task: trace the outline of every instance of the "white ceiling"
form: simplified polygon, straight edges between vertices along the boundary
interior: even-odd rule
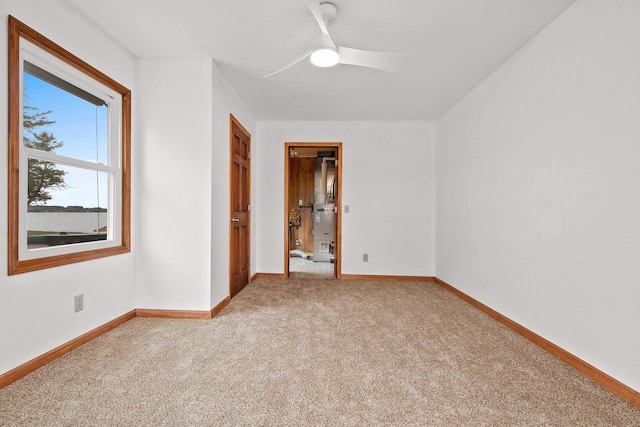
[[[210,57],[214,59],[257,120],[433,120],[459,100],[576,0],[330,0],[338,9],[338,20],[329,29],[336,44],[355,48],[412,54],[406,65],[395,74],[359,67],[340,65],[327,69],[317,68],[305,61],[275,77],[266,80],[261,77],[277,70],[311,48],[310,43],[321,31],[303,0],[66,0],[69,4],[138,58],[181,58]]]

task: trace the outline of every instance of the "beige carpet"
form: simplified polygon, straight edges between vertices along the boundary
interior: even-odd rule
[[[487,316],[432,283],[412,283],[321,280],[260,280],[248,286],[213,320],[170,320],[137,318],[70,353],[0,391],[0,425],[67,426],[155,426],[159,425],[230,426],[545,426],[640,426],[640,410],[621,400],[587,378]]]

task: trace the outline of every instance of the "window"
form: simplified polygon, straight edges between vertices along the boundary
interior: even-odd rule
[[[130,91],[99,71],[14,18],[9,16],[9,270],[10,275],[128,252],[130,244]]]

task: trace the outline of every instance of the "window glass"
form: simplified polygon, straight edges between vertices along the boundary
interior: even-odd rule
[[[23,84],[24,131],[23,140],[25,146],[46,151],[52,151],[59,155],[108,164],[108,108],[101,99],[101,105],[97,105],[31,74],[27,71],[29,62],[25,61]]]
[[[29,159],[29,184],[34,186],[41,181],[40,177],[54,171],[64,174],[64,188],[47,190],[47,203],[30,203],[27,208],[27,249],[33,249],[48,246],[53,246],[87,242],[107,239],[108,225],[109,221],[108,200],[109,177],[107,173],[93,171],[57,164],[51,162]]]

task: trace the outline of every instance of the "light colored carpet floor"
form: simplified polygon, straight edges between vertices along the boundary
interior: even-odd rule
[[[347,426],[640,426],[640,410],[619,399],[567,365],[433,283],[318,280],[258,280],[246,288],[213,320],[176,320],[136,318],[0,390],[0,425],[7,426]]]

